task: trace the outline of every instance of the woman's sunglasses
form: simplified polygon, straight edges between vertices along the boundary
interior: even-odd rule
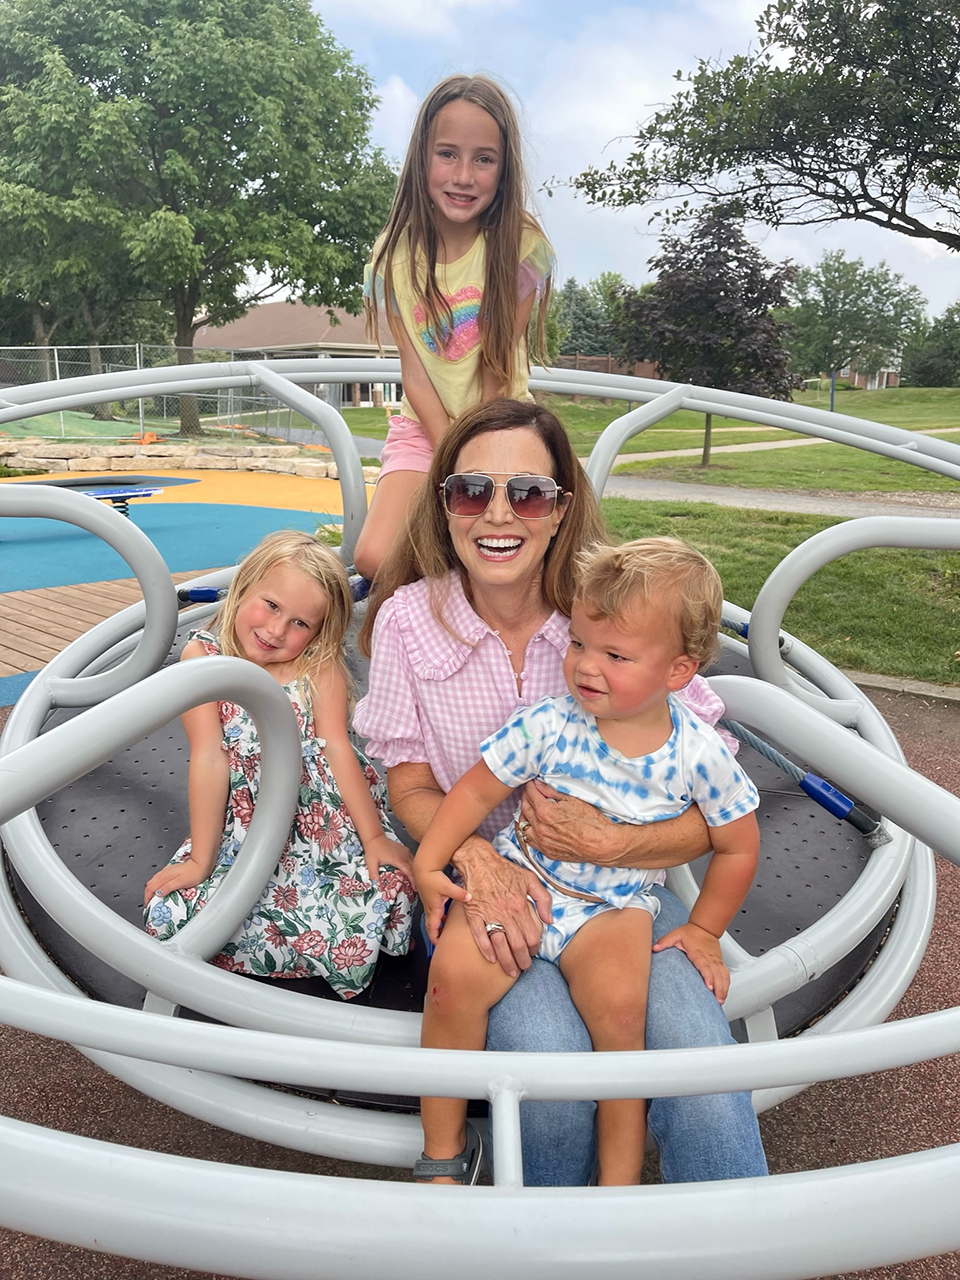
[[[556,511],[560,489],[551,477],[524,475],[512,476],[503,483],[496,483],[492,477],[481,474],[460,473],[448,476],[441,487],[445,509],[450,516],[479,517],[490,505],[498,488],[504,489],[507,500],[514,514],[525,520],[545,519]]]

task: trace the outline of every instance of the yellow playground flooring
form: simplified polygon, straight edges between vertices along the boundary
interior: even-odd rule
[[[184,478],[198,481],[188,485],[170,484],[154,497],[136,499],[136,505],[151,503],[205,503],[311,511],[324,511],[342,515],[341,485],[335,480],[317,479],[267,472],[216,471],[206,470],[151,471],[146,458],[142,474],[152,476],[161,487],[166,474],[172,479]],[[46,477],[34,476],[22,478],[34,481],[44,479],[83,478],[83,472],[52,472]],[[20,478],[12,478],[1,483],[18,483]],[[373,486],[368,484],[368,501]]]

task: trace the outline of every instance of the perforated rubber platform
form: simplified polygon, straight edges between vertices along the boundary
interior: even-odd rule
[[[187,748],[180,722],[176,720],[37,807],[40,818],[56,851],[80,882],[124,918],[140,926],[143,885],[173,855],[187,832],[186,786]],[[830,909],[856,881],[865,866],[871,850],[857,830],[827,814],[774,765],[745,746],[739,757],[761,792],[759,818],[762,840],[758,878],[731,932],[748,951],[757,956],[800,932]],[[57,964],[93,996],[117,1004],[140,1007],[144,990],[88,953],[46,915],[14,875],[15,890],[34,931]],[[788,1035],[813,1021],[855,983],[879,947],[889,923],[889,917],[850,955],[816,981],[775,1005],[779,1034]],[[363,1002],[394,1009],[420,1010],[425,987],[426,958],[421,944],[405,959],[384,959]],[[321,978],[284,984],[326,998],[336,998]],[[751,675],[747,662],[728,654],[716,671]],[[187,633],[179,633],[170,660],[175,660]],[[49,720],[48,728],[73,712],[58,712]],[[706,859],[694,865],[694,874],[703,875]]]

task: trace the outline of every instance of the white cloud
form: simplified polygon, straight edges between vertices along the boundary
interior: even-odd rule
[[[405,155],[419,104],[418,95],[399,75],[390,75],[384,84],[377,88],[381,100],[372,121],[372,136],[375,143],[383,148],[390,157],[402,162]]]
[[[453,42],[458,36],[457,18],[472,11],[488,15],[504,10],[515,8],[520,0],[324,0],[321,9],[323,20],[331,25],[344,18],[353,23],[365,23],[407,36]]]

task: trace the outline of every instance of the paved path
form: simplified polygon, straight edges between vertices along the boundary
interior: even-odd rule
[[[960,494],[915,492],[909,495],[827,495],[804,491],[776,491],[731,486],[676,482],[621,475],[611,477],[604,488],[604,496],[651,501],[703,502],[743,509],[787,511],[848,517],[882,515],[960,517]]]
[[[760,442],[748,442],[729,445],[717,444],[712,446],[711,453],[731,453],[765,451],[814,445],[837,447],[836,442],[826,441],[816,437],[806,437],[801,439],[789,439]],[[619,454],[615,465],[631,462],[678,457],[700,456],[702,452],[702,440],[700,446],[692,448]],[[777,429],[744,424],[742,428],[713,428],[713,434],[724,431],[767,431]],[[955,434],[960,431],[960,427],[931,428],[920,434],[931,435]]]

